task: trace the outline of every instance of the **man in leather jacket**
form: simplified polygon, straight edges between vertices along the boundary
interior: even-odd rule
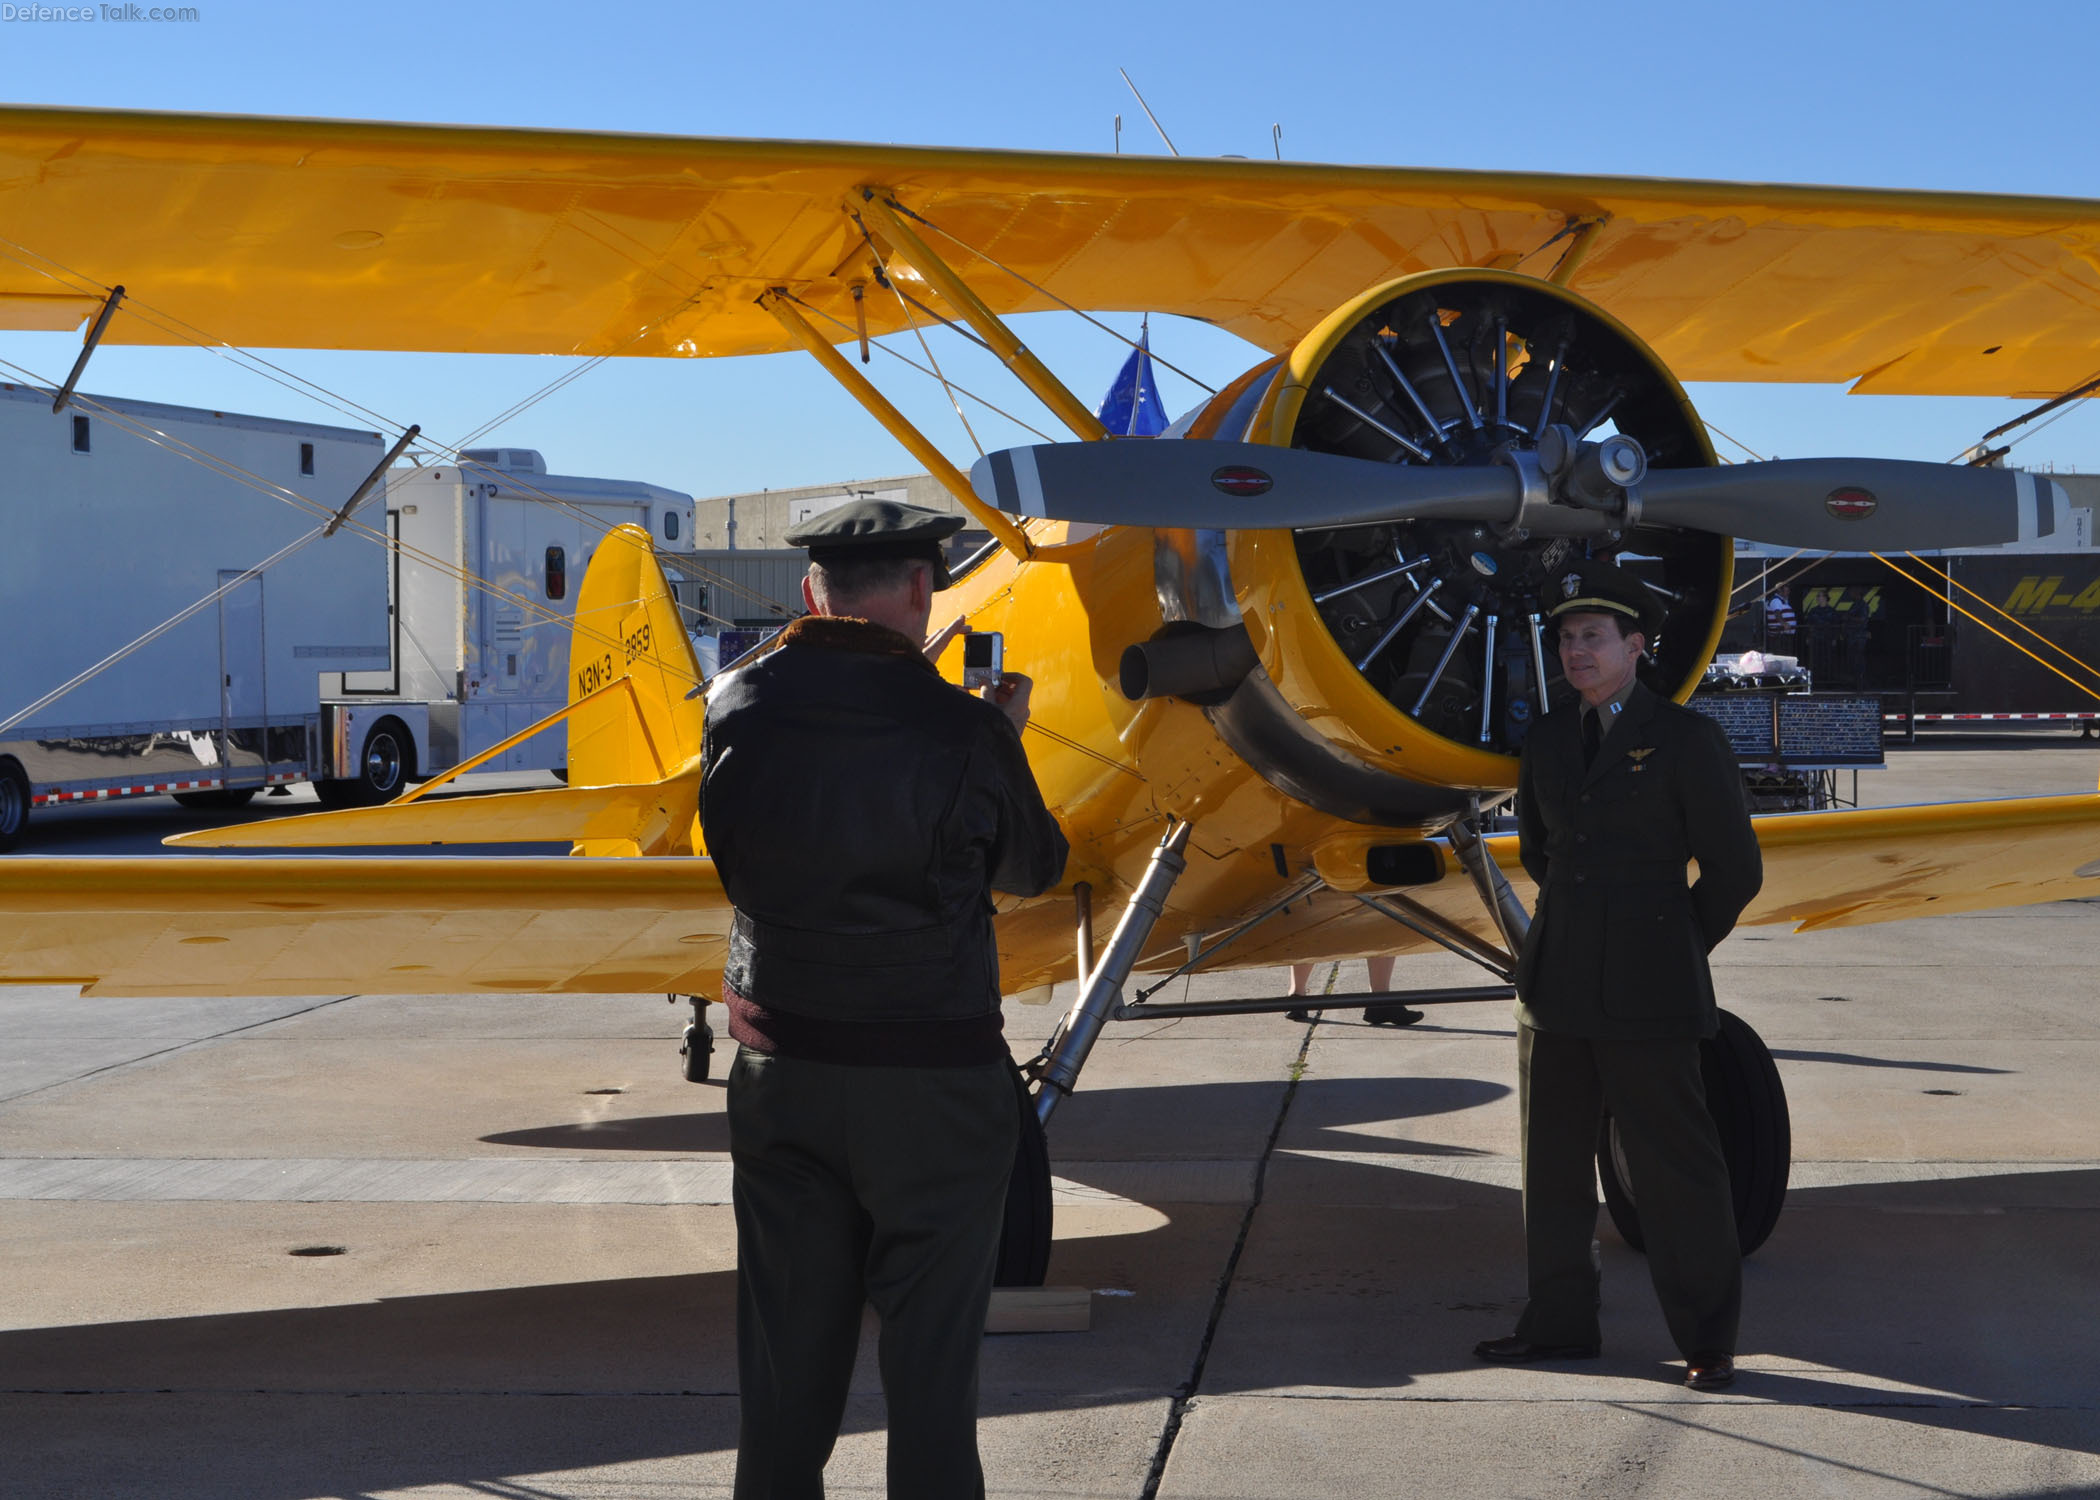
[[[1729,1171],[1703,1092],[1700,1043],[1718,1027],[1708,957],[1762,885],[1761,853],[1746,808],[1738,762],[1718,724],[1647,689],[1634,672],[1661,614],[1643,582],[1618,568],[1592,562],[1552,584],[1563,671],[1580,700],[1543,718],[1524,742],[1520,772],[1520,857],[1540,896],[1517,966],[1520,1112],[1529,1299],[1514,1336],[1480,1343],[1475,1354],[1502,1364],[1593,1357],[1599,1352],[1598,1277],[1591,1250],[1596,1214],[1594,1147],[1603,1110],[1614,1116],[1638,1204],[1653,1282],[1694,1389],[1731,1383],[1741,1295],[1741,1266]],[[1687,885],[1687,864],[1696,859],[1699,879]]]
[[[1010,675],[979,699],[940,678],[923,648],[934,592],[950,582],[938,546],[963,520],[888,501],[864,501],[829,512],[787,538],[811,550],[803,597],[812,614],[789,625],[765,655],[720,677],[709,689],[703,760],[702,830],[736,914],[722,993],[739,1051],[727,1083],[739,1255],[738,1334],[741,1405],[737,1500],[817,1498],[844,1411],[864,1303],[881,1317],[880,1366],[889,1417],[889,1494],[923,1500],[974,1500],[984,1494],[975,1436],[978,1361],[1012,1164],[1029,1102],[1003,1038],[990,890],[1035,895],[1060,880],[1068,849],[1037,788],[1020,743],[1030,684]]]

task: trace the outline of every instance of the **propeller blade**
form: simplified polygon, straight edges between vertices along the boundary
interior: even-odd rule
[[[1821,458],[1756,462],[1714,468],[1650,470],[1640,488],[1642,521],[1816,551],[1874,552],[1996,545],[2054,535],[2068,538],[2069,500],[2060,485],[2026,472],[1900,460]]]
[[[1062,442],[993,452],[972,466],[971,483],[981,499],[1007,513],[1080,522],[1200,529],[1300,529],[1428,519],[1509,524],[1518,517],[1521,481],[1515,469],[1499,464],[1455,467],[1398,465],[1266,445],[1196,440]],[[2069,499],[2060,486],[2027,472],[1886,459],[1815,458],[1690,469],[1649,469],[1639,487],[1640,521],[1819,551],[1895,551],[1995,545],[2069,534]],[[1605,511],[1558,504],[1526,513],[1524,525],[1586,536],[1621,523]]]
[[[979,459],[970,472],[973,489],[987,503],[1007,513],[1072,521],[1195,529],[1278,529],[1371,524],[1417,516],[1457,520],[1508,521],[1516,511],[1521,487],[1516,471],[1503,467],[1411,467],[1264,445],[1200,440],[1063,442],[997,451]]]

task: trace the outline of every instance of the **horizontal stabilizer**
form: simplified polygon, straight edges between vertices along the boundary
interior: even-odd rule
[[[656,784],[557,788],[443,798],[325,812],[194,831],[166,838],[164,844],[184,848],[311,848],[440,844],[489,844],[597,840],[631,841],[646,849],[669,828],[690,825],[696,805],[697,776],[687,776]]]

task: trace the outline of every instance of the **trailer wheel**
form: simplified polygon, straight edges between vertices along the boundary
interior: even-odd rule
[[[1789,1112],[1782,1081],[1768,1048],[1749,1025],[1733,1013],[1722,1010],[1718,1033],[1702,1045],[1702,1075],[1709,1111],[1714,1117],[1728,1166],[1741,1254],[1748,1256],[1766,1241],[1780,1216],[1790,1172],[1791,1133]],[[1600,1124],[1597,1147],[1598,1170],[1607,1210],[1622,1239],[1634,1250],[1645,1249],[1637,1202],[1615,1121],[1607,1114]]]
[[[256,796],[258,789],[253,787],[223,788],[177,793],[172,794],[175,802],[183,807],[201,810],[230,810],[245,807]]]
[[[1029,1095],[1022,1093],[1021,1133],[1009,1182],[1001,1238],[997,1256],[994,1281],[997,1286],[1024,1287],[1041,1286],[1046,1278],[1053,1234],[1052,1180],[1044,1129]]]
[[[0,759],[0,852],[10,851],[18,845],[26,829],[30,814],[32,793],[28,779],[18,763],[11,759]]]
[[[324,806],[339,808],[376,805],[392,800],[414,777],[415,770],[413,738],[398,718],[388,717],[379,720],[366,735],[358,763],[359,773],[355,778],[315,781],[316,794]]]

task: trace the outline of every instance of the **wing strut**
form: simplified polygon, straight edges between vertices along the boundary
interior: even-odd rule
[[[113,315],[125,296],[125,287],[117,284],[112,289],[85,337],[82,349],[62,387],[55,395],[52,408],[53,414],[61,413],[70,402],[74,391],[91,357],[102,338]]]
[[[1021,343],[1008,327],[916,233],[880,191],[863,190],[864,203],[848,202],[848,208],[871,220],[890,242],[894,253],[921,274],[992,347],[1013,373],[1081,439],[1094,442],[1109,436],[1101,421]]]
[[[979,500],[968,478],[865,377],[807,322],[783,287],[761,294],[758,304],[775,317],[789,333],[943,485],[974,518],[1017,558],[1026,561],[1035,551],[1027,536],[1004,514]]]

